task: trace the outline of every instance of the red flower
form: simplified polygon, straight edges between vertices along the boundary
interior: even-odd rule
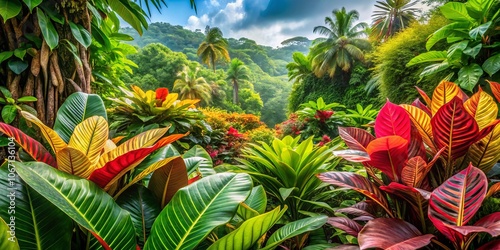
[[[239,133],[238,130],[237,130],[231,126],[228,131],[227,134],[228,135],[236,137],[242,137],[242,134]]]
[[[321,120],[319,121],[323,123],[332,116],[334,112],[331,110],[317,110],[316,113],[315,118]]]
[[[165,102],[167,95],[168,97],[169,92],[167,88],[159,88],[155,90],[156,95],[156,99],[157,101],[156,105],[159,106],[161,106],[163,102],[164,100]]]
[[[328,135],[324,135],[322,138],[322,139],[318,144],[319,146],[323,146],[327,143],[331,141],[331,139]]]

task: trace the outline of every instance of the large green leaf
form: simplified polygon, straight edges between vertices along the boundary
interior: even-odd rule
[[[4,220],[0,217],[0,249],[5,250],[18,250],[20,249],[18,244],[16,236],[11,234],[11,233],[16,231],[12,230],[11,232],[10,228]]]
[[[433,33],[429,38],[426,43],[426,49],[429,50],[438,42],[443,39],[449,38],[452,35],[458,30],[465,30],[469,28],[469,23],[465,22],[455,22],[444,26]],[[468,36],[466,32],[467,35],[463,35],[468,37]]]
[[[142,28],[143,24],[140,19],[140,13],[131,6],[132,5],[136,3],[120,0],[110,0],[109,2],[109,6],[125,21],[129,24],[142,36],[143,30]]]
[[[8,124],[9,124],[16,118],[17,114],[17,108],[13,105],[6,105],[2,108],[1,112],[1,116],[4,122]]]
[[[251,192],[247,199],[238,207],[237,214],[245,220],[249,219],[265,212],[267,204],[267,198],[265,190],[262,185],[260,185],[253,188]]]
[[[6,60],[13,56],[14,54],[14,52],[12,51],[4,51],[0,53],[0,63],[1,63]]]
[[[443,61],[442,63],[438,63],[430,65],[424,68],[420,75],[421,78],[427,76],[440,72],[449,68],[450,66],[447,61]]]
[[[95,115],[104,117],[107,121],[106,109],[102,100],[98,95],[92,94],[88,94],[80,92],[76,92],[69,96],[60,108],[59,108],[55,122],[54,129],[67,144],[76,126],[84,120]]]
[[[489,21],[469,31],[469,34],[472,39],[476,39],[478,35],[481,37],[484,35],[491,25],[492,23],[493,22]]]
[[[447,52],[445,51],[428,51],[430,52],[425,52],[413,58],[407,63],[406,67],[412,66],[416,64],[428,62],[441,62],[447,59]]]
[[[0,16],[2,16],[3,20],[3,22],[5,22],[9,19],[18,15],[20,12],[22,8],[22,3],[17,0],[0,0]]]
[[[68,249],[71,243],[73,227],[73,221],[65,214],[50,202],[23,182],[21,180],[13,170],[15,169],[14,165],[5,163],[0,169],[0,209],[0,215],[7,223],[12,224],[11,217],[15,217],[15,235],[21,249]],[[2,240],[0,238],[0,249],[6,249],[1,246]]]
[[[18,173],[24,181],[34,189],[39,190],[39,193],[83,227],[88,230],[111,249],[135,249],[136,245],[134,226],[129,213],[118,206],[111,197],[96,185],[89,181],[57,170],[43,163],[35,162],[37,163],[14,163]]]
[[[317,215],[319,216],[310,217],[295,221],[287,224],[277,230],[271,235],[266,244],[263,250],[273,249],[286,240],[291,238],[308,232],[319,228],[325,224],[328,218],[327,216],[323,215]]]
[[[227,249],[239,250],[250,249],[262,236],[266,234],[277,221],[281,218],[287,208],[286,205],[284,209],[280,209],[280,207],[277,207],[273,210],[267,213],[259,215],[243,222],[240,227],[228,234],[218,240],[207,249],[211,250],[218,249],[222,250]]]
[[[50,48],[51,50],[55,48],[58,45],[59,41],[59,36],[52,22],[44,13],[40,8],[37,8],[37,13],[38,23],[40,28],[42,32],[42,34],[47,44]]]
[[[165,207],[156,220],[145,246],[144,250],[153,249],[193,249],[215,228],[228,222],[232,217],[237,208],[238,204],[244,201],[251,191],[252,183],[250,176],[246,174],[222,173],[203,178],[196,182],[178,191],[169,204]]]
[[[152,226],[156,218],[161,212],[160,204],[155,198],[151,191],[142,185],[134,185],[128,189],[116,200],[117,204],[130,213],[132,221],[134,224],[139,246],[143,247],[149,235]]]
[[[8,65],[9,69],[13,71],[16,74],[21,74],[23,71],[27,69],[28,65],[28,63],[24,61],[15,58],[8,60]]]
[[[466,5],[463,3],[454,2],[450,2],[440,7],[441,12],[446,18],[451,20],[453,21],[472,22],[473,20],[469,15],[467,11]]]
[[[71,31],[76,40],[82,45],[86,48],[91,45],[92,40],[90,32],[87,30],[82,26],[78,24],[76,24],[70,21],[69,24]]]
[[[484,71],[490,75],[490,77],[496,73],[500,70],[500,53],[490,57],[483,63],[482,67]]]
[[[458,83],[460,87],[470,91],[473,89],[479,80],[479,78],[483,75],[483,71],[480,65],[479,65],[475,63],[474,64],[468,65],[461,68],[458,74]]]
[[[203,147],[199,146],[200,145],[196,145],[190,149],[185,153],[183,154],[183,158],[186,164],[187,169],[189,175],[197,169],[198,169],[203,177],[215,174],[215,172],[213,169],[213,162],[210,156]]]
[[[23,0],[23,2],[27,5],[30,10],[31,11],[40,4],[41,4],[43,0]]]

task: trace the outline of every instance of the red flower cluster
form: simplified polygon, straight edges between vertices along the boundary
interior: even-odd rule
[[[331,117],[334,113],[334,111],[330,110],[317,110],[315,116],[314,116],[315,118],[320,120],[320,122],[324,123],[325,121]]]
[[[331,138],[327,135],[323,135],[322,139],[318,144],[318,146],[323,146],[327,143],[331,141]]]
[[[167,95],[168,97],[169,92],[167,88],[159,88],[155,90],[156,96],[156,101],[157,99],[156,106],[158,107],[162,106],[162,104],[166,99]]]
[[[243,135],[239,133],[237,129],[236,129],[231,126],[228,131],[227,134],[227,135],[239,138],[240,137],[244,136]]]

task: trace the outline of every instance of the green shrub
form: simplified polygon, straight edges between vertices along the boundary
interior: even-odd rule
[[[434,88],[444,77],[450,73],[448,70],[427,78],[423,79],[419,82],[420,78],[419,75],[426,65],[420,65],[407,68],[406,65],[413,57],[426,51],[425,46],[427,37],[438,29],[447,24],[447,20],[443,16],[435,15],[425,24],[415,22],[407,28],[376,48],[372,55],[372,62],[376,65],[374,69],[374,76],[380,76],[379,88],[381,97],[388,98],[393,102],[400,103],[407,103],[411,102],[419,96],[414,86],[418,86],[427,92],[431,92]],[[446,45],[443,41],[436,45],[436,50],[446,50]]]

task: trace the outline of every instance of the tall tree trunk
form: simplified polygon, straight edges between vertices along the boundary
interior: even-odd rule
[[[12,57],[0,64],[0,85],[6,86],[10,91],[15,99],[25,96],[35,96],[38,100],[31,105],[37,112],[38,119],[52,127],[58,109],[67,96],[80,89],[85,92],[90,93],[91,69],[89,65],[89,52],[75,40],[71,32],[68,21],[79,24],[90,32],[91,28],[90,23],[91,19],[87,6],[87,0],[65,1],[59,1],[45,0],[54,6],[64,21],[64,25],[52,21],[59,36],[59,45],[51,51],[42,34],[37,15],[38,8],[34,8],[31,14],[25,5],[19,16],[4,21],[0,16],[0,52],[13,51],[24,51],[28,52],[21,58]],[[27,64],[27,68],[18,75],[9,67],[9,61]],[[73,55],[65,41],[71,42],[78,50],[76,54],[81,60],[75,60]],[[72,85],[69,81],[74,81],[77,86]],[[38,40],[42,42],[32,42]]]
[[[234,80],[233,83],[233,104],[238,105],[239,105],[239,97],[238,92],[239,94],[239,86],[238,82]]]

